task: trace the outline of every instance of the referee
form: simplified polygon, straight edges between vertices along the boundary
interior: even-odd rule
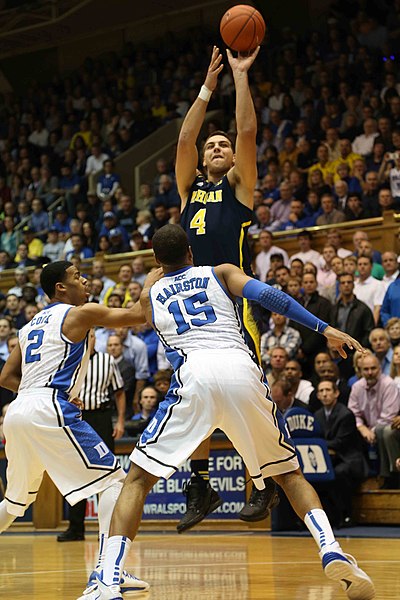
[[[82,413],[82,419],[89,423],[100,436],[110,449],[114,452],[114,440],[122,437],[124,433],[126,402],[124,383],[118,366],[114,358],[109,354],[95,351],[95,336],[92,329],[89,335],[90,358],[88,370],[79,396],[84,406]],[[86,499],[69,508],[69,528],[57,536],[57,541],[62,542],[84,540],[84,523],[86,508]],[[113,395],[114,397],[118,416],[116,424],[113,428],[112,419]]]

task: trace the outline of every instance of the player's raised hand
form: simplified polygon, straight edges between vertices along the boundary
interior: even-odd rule
[[[328,325],[323,334],[327,339],[330,343],[333,348],[339,353],[342,358],[347,358],[347,354],[343,346],[346,346],[352,350],[357,350],[361,352],[365,352],[365,350],[359,342],[346,333],[336,329]]]
[[[243,72],[247,72],[253,63],[257,56],[261,47],[259,46],[250,52],[245,54],[241,54],[239,53],[237,57],[234,57],[230,49],[228,47],[226,51],[227,52],[228,60],[233,72],[233,74]]]
[[[160,280],[163,276],[164,275],[163,270],[160,266],[159,268],[154,268],[150,271],[146,277],[143,287],[143,289],[145,288],[149,288],[155,283]]]
[[[223,70],[222,55],[218,47],[214,46],[213,49],[211,59],[204,84],[210,91],[214,91],[217,85],[218,77],[219,73]]]

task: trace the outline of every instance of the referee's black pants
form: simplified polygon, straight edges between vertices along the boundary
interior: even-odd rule
[[[113,431],[112,418],[112,408],[110,408],[87,411],[82,411],[82,419],[86,421],[94,429],[107,445],[113,453],[114,451],[114,439],[112,435]],[[84,524],[86,508],[86,498],[73,506],[69,506],[69,529],[75,533],[80,534],[84,534]]]

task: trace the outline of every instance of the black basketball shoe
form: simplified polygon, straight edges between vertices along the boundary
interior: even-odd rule
[[[183,492],[186,497],[187,509],[185,514],[178,523],[177,528],[178,533],[182,533],[187,530],[193,527],[200,522],[209,514],[218,508],[222,504],[222,500],[216,491],[211,487],[209,483],[205,484],[194,478],[184,485]]]
[[[279,504],[279,497],[277,491],[277,487],[274,481],[270,478],[266,478],[264,482],[266,486],[264,490],[259,490],[253,485],[252,491],[249,500],[240,512],[239,517],[242,521],[254,522],[262,520],[267,517],[272,509]]]

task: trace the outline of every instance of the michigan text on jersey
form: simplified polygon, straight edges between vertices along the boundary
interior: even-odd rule
[[[198,202],[204,204],[209,203],[213,203],[222,202],[222,189],[218,190],[214,190],[210,191],[198,190],[193,191],[190,201],[192,203]]]

